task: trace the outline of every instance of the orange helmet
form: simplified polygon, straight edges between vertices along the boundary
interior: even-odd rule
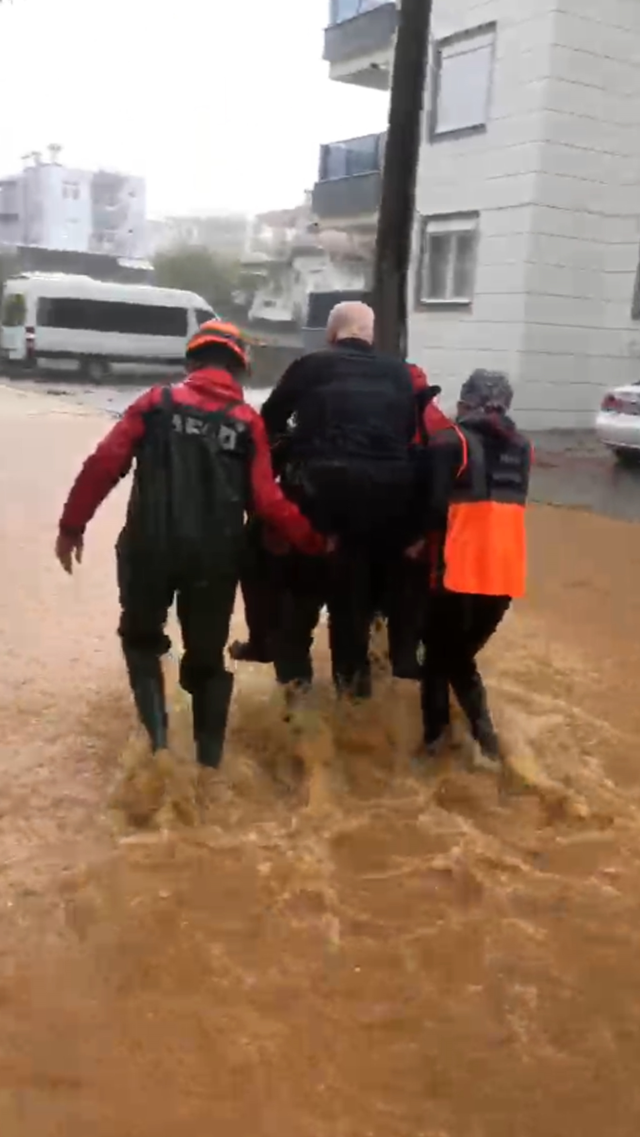
[[[210,344],[219,344],[226,347],[235,353],[245,368],[249,369],[249,356],[248,347],[244,341],[240,331],[235,325],[216,319],[211,319],[201,325],[188,342],[186,352],[187,358],[200,349]]]

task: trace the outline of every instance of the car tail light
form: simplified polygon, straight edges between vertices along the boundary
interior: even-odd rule
[[[612,394],[607,394],[603,400],[601,407],[601,411],[613,413],[620,412],[622,408],[622,402],[619,398]]]
[[[26,356],[28,360],[33,361],[35,357],[36,337],[35,328],[31,327],[27,327],[25,330],[25,344]]]

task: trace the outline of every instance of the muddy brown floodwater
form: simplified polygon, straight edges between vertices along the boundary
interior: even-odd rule
[[[176,697],[172,759],[154,774],[136,734],[113,631],[116,616],[112,546],[123,504],[123,486],[91,527],[82,573],[67,581],[51,559],[55,519],[72,473],[106,421],[71,402],[2,388],[0,392],[0,500],[2,545],[0,723],[0,1133],[5,1137],[437,1137],[636,1137],[640,1127],[640,730],[640,530],[634,525],[572,510],[533,506],[530,513],[532,563],[530,596],[508,619],[484,661],[516,773],[505,783],[465,771],[463,747],[425,777],[409,761],[419,730],[415,690],[382,678],[366,718],[337,718],[327,689],[325,637],[319,636],[319,698],[290,732],[281,721],[268,668],[240,669],[225,774],[197,787],[192,781],[186,709]]]

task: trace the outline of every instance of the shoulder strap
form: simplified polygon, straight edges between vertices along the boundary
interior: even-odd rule
[[[451,426],[460,440],[462,451],[461,463],[457,473],[456,478],[459,479],[468,467],[469,453],[469,446],[467,438],[464,432],[456,423],[452,422]]]

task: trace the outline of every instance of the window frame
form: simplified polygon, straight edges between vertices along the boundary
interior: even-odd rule
[[[171,305],[153,305],[116,300],[60,296],[38,296],[36,326],[67,332],[89,332],[95,334],[138,336],[181,339],[186,340],[188,336],[188,311],[186,307]],[[180,317],[180,331],[177,326],[172,329],[162,326],[163,315],[168,325],[172,318]],[[119,315],[125,318],[118,320]]]
[[[26,325],[27,307],[27,298],[25,293],[15,292],[5,292],[0,307],[0,326],[7,328],[24,328]]]
[[[420,217],[419,246],[415,290],[415,306],[417,310],[470,310],[473,306],[478,255],[480,240],[480,212],[476,210],[439,214],[432,214]],[[457,235],[472,232],[475,238],[474,247],[474,258],[471,277],[470,295],[466,297],[445,296],[441,298],[425,296],[425,281],[428,264],[427,255],[430,225],[435,228],[438,224],[447,226],[459,221],[467,223],[457,228],[442,228],[439,232]]]
[[[341,0],[331,0],[330,11],[330,27],[336,27],[348,22],[389,2],[389,0],[354,0],[356,11],[350,16],[340,18],[339,15]]]
[[[428,138],[430,143],[467,137],[486,132],[489,125],[493,91],[497,51],[497,42],[498,26],[496,21],[491,21],[435,40],[432,73],[433,79],[428,118]],[[483,122],[462,127],[447,129],[438,129],[438,114],[445,49],[483,36],[491,36],[490,68]]]

